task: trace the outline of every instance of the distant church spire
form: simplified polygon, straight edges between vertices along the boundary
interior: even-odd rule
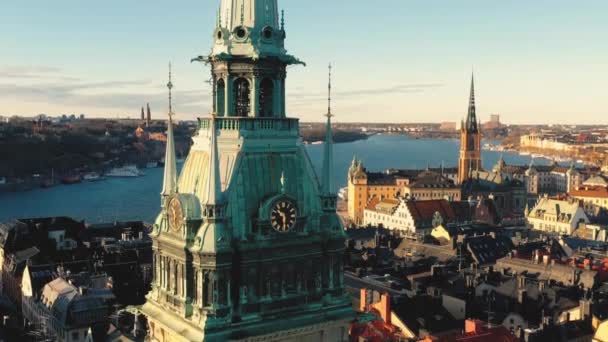
[[[169,82],[166,84],[169,92],[169,104],[168,121],[167,138],[165,158],[164,176],[162,192],[160,193],[165,197],[177,192],[177,175],[176,158],[174,138],[172,117],[174,114],[172,108],[172,98],[171,93],[173,86],[171,79],[171,64],[169,64]]]
[[[209,153],[208,176],[206,187],[207,200],[205,204],[208,206],[214,206],[220,204],[222,200],[222,194],[221,185],[219,156],[217,142],[216,116],[214,112],[211,117],[210,128],[211,137],[210,135]]]
[[[466,130],[470,132],[474,133],[478,131],[478,126],[476,114],[475,96],[474,85],[474,76],[472,73],[471,78],[470,97],[469,99],[468,112],[466,120]]]
[[[142,121],[145,120],[144,112],[144,108],[142,105],[141,110],[141,119]]]
[[[332,67],[329,63],[328,72],[328,110],[326,115],[327,119],[326,124],[326,134],[324,148],[323,172],[322,177],[322,193],[326,195],[330,195],[334,193],[333,168],[333,142],[331,122],[331,118],[333,115],[331,112],[331,75]]]
[[[148,125],[149,126],[151,122],[151,112],[149,103],[147,103],[146,106],[147,110],[146,125]],[[142,108],[142,117],[143,115],[143,106]]]

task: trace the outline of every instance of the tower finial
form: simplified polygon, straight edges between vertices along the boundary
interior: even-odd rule
[[[327,119],[326,124],[326,132],[324,148],[323,166],[323,170],[321,186],[321,192],[325,195],[333,195],[334,190],[333,173],[333,142],[331,122],[331,118],[333,115],[331,111],[331,77],[332,67],[330,62],[328,69],[328,110],[326,115]]]
[[[172,110],[172,95],[171,91],[173,87],[171,76],[171,63],[169,63],[169,80],[167,84],[167,87],[169,91],[169,108],[167,128],[167,140],[165,158],[165,163],[162,194],[164,199],[165,198],[178,191],[177,184],[177,177],[176,158],[174,137],[172,117],[174,114]],[[150,113],[149,106],[148,107],[148,113]],[[168,203],[163,202],[163,206]]]
[[[331,89],[332,91],[331,83],[332,71],[332,67],[331,62],[328,67],[328,109],[327,116],[330,117],[332,116],[331,109]]]
[[[173,114],[172,105],[172,90],[173,86],[172,81],[172,71],[171,66],[172,68],[171,62],[169,62],[169,73],[167,86],[168,90],[169,108],[169,113],[170,119]]]

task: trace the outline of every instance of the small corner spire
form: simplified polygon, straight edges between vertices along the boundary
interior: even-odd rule
[[[281,30],[284,31],[285,29],[285,11],[283,10],[281,10]]]
[[[169,62],[168,69],[169,70],[168,75],[168,81],[167,86],[168,90],[169,110],[169,115],[170,119],[173,114],[172,103],[172,90],[173,86],[172,79],[172,67],[171,62]]]
[[[332,75],[332,67],[331,63],[329,63],[328,68],[328,109],[327,116],[329,117],[333,116],[331,112],[331,99],[332,101],[331,95],[332,85],[331,87]]]
[[[171,90],[173,86],[171,78],[171,65],[169,62],[169,80],[166,87],[169,89],[169,108],[167,128],[167,138],[165,158],[165,164],[162,195],[166,197],[177,192],[177,175],[176,158],[173,128],[172,115],[174,115],[172,109],[172,97]]]
[[[321,192],[325,195],[332,195],[334,191],[333,172],[333,141],[331,119],[333,115],[331,109],[331,92],[332,88],[331,84],[332,70],[331,62],[328,66],[328,110],[326,115],[327,119],[326,124],[326,134],[324,147],[323,168],[321,187]]]

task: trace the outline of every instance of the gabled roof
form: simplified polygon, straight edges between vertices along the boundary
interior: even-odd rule
[[[442,199],[440,200],[421,200],[423,201],[411,200],[406,202],[407,207],[414,221],[421,222],[432,221],[434,217],[435,213],[439,213],[445,222],[453,221],[456,217],[455,213],[447,200]]]
[[[608,188],[608,176],[602,174],[594,176],[588,179],[584,182],[583,183],[584,186],[596,186]]]
[[[570,222],[574,219],[577,212],[580,208],[579,203],[575,202],[560,200],[551,199],[546,197],[542,197],[538,202],[534,208],[531,211],[528,217],[540,219],[544,219],[545,215],[554,216],[561,222]]]
[[[424,171],[419,174],[416,178],[409,186],[411,188],[456,188],[455,184],[451,180],[439,173],[432,171]]]

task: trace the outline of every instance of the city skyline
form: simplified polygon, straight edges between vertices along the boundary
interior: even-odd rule
[[[283,0],[278,4],[286,10],[287,50],[309,64],[305,67],[290,67],[287,88],[289,114],[305,121],[322,121],[325,109],[326,65],[331,61],[334,65],[334,107],[337,122],[369,122],[370,113],[376,122],[426,122],[457,121],[465,116],[471,68],[475,69],[479,117],[486,122],[490,113],[498,113],[506,123],[608,123],[605,109],[608,101],[602,93],[608,48],[599,44],[607,31],[602,16],[608,5],[597,0],[574,5],[565,1],[511,2],[507,3],[468,1],[457,4],[440,1],[441,5],[408,1],[386,1],[382,7],[366,2],[345,4]],[[175,104],[178,119],[190,120],[211,111],[211,89],[205,82],[210,77],[204,66],[188,63],[191,57],[208,53],[216,15],[206,2],[183,1],[178,7],[163,3],[152,3],[143,7],[111,1],[86,7],[75,0],[41,4],[34,8],[27,8],[15,2],[3,5],[6,18],[0,22],[0,30],[14,34],[0,36],[0,44],[6,48],[0,63],[0,98],[4,105],[0,115],[85,113],[90,117],[137,117],[141,106],[150,101],[155,118],[163,118],[167,105],[165,85],[167,61],[174,64]]]

